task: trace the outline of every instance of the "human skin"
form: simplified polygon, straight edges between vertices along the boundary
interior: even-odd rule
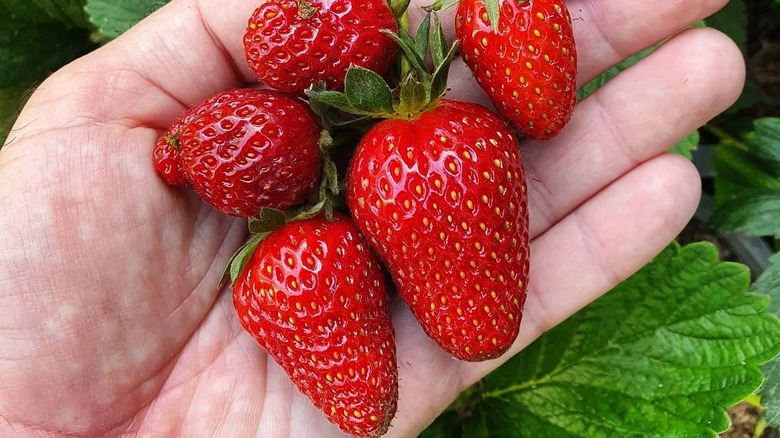
[[[115,41],[61,69],[42,84],[28,102],[0,155],[0,239],[4,248],[0,253],[0,436],[189,436],[328,437],[342,434],[292,384],[280,369],[237,324],[228,290],[216,287],[228,259],[246,238],[246,222],[218,214],[185,189],[168,187],[153,171],[150,152],[159,134],[183,109],[219,91],[254,82],[242,56],[241,33],[256,3],[209,0],[174,0]],[[521,143],[527,171],[532,244],[529,289],[520,335],[510,352],[492,362],[466,363],[451,358],[430,341],[399,298],[391,302],[396,331],[400,385],[399,410],[387,437],[416,436],[466,387],[481,378],[538,337],[639,269],[673,239],[694,213],[700,193],[699,175],[688,160],[664,152],[674,143],[728,107],[740,93],[744,77],[742,56],[730,40],[712,29],[680,30],[724,6],[725,0],[683,0],[672,2],[601,0],[568,1],[578,48],[579,86],[635,52],[673,35],[663,47],[627,70],[577,106],[569,126],[554,140]],[[451,70],[449,99],[488,102],[459,59]],[[441,14],[451,37],[453,9]],[[422,17],[412,3],[412,27]]]

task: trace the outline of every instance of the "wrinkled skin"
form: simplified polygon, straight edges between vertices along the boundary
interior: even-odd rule
[[[215,287],[228,259],[245,237],[245,222],[218,214],[185,190],[167,187],[151,168],[150,153],[160,132],[186,107],[218,91],[245,84],[252,76],[242,59],[241,34],[253,2],[174,0],[116,41],[57,72],[31,97],[0,156],[0,239],[4,248],[0,253],[0,436],[117,435],[170,436],[339,436],[339,432],[292,385],[278,366],[238,326],[227,291]],[[400,397],[398,414],[387,437],[413,436],[425,427],[464,388],[641,267],[676,235],[693,213],[699,196],[698,174],[688,161],[663,153],[672,144],[728,106],[740,92],[744,74],[740,54],[726,37],[710,29],[691,29],[675,35],[666,45],[578,105],[570,125],[553,141],[523,143],[528,178],[532,262],[525,318],[514,348],[497,360],[474,364],[452,360],[429,340],[399,299],[392,303],[398,342]],[[570,1],[579,55],[579,86],[625,57],[664,38],[721,7],[725,0],[684,0],[676,2]],[[487,102],[459,60],[451,71],[449,98]],[[453,10],[445,14],[450,36]],[[421,18],[416,8],[411,16],[413,25]]]

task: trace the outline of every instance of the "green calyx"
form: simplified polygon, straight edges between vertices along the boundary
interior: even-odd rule
[[[413,38],[406,30],[401,29],[397,34],[388,31],[384,32],[399,45],[402,53],[402,67],[400,82],[397,87],[391,87],[382,77],[370,70],[353,65],[349,69],[346,75],[344,92],[328,91],[322,87],[306,90],[312,105],[332,107],[349,114],[373,118],[415,119],[423,112],[435,106],[446,91],[447,78],[451,62],[457,52],[458,44],[448,45],[436,12],[429,11]],[[430,54],[434,67],[432,71],[426,66],[425,59]]]

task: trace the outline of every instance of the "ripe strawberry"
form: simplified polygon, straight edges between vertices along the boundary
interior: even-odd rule
[[[261,81],[278,90],[300,95],[311,85],[324,81],[328,89],[342,89],[346,72],[351,63],[382,74],[386,73],[393,64],[397,48],[390,38],[380,32],[384,29],[397,31],[397,24],[385,0],[268,0],[258,8],[250,19],[244,38],[245,55],[249,65]]]
[[[322,154],[319,145],[321,128],[314,114],[302,101],[271,90],[237,89],[220,93],[184,112],[158,142],[154,150],[155,169],[170,184],[189,184],[207,202],[226,214],[242,217],[257,216],[262,207],[284,209],[302,202],[319,177]]]
[[[526,187],[518,145],[508,127],[494,114],[479,105],[442,100],[435,107],[410,120],[392,119],[380,122],[365,135],[358,146],[347,176],[347,202],[356,223],[386,264],[401,295],[422,325],[426,333],[457,358],[473,361],[495,358],[507,350],[517,336],[526,294],[529,243]]]
[[[351,220],[337,213],[331,223],[321,214],[310,219],[290,222],[273,232],[260,243],[233,286],[233,299],[241,324],[278,363],[302,392],[337,425],[346,432],[358,436],[378,436],[385,433],[396,411],[398,391],[394,336],[388,309],[383,276],[378,263]]]
[[[545,139],[557,135],[570,119],[576,100],[576,50],[569,13],[562,0],[462,0],[459,5],[455,22],[456,34],[462,45],[461,50],[462,57],[502,117],[521,133],[534,139]],[[496,31],[492,28],[485,2],[498,2],[499,17]]]
[[[178,118],[168,130],[168,134],[161,137],[156,143],[153,154],[154,160],[154,167],[157,172],[164,180],[168,185],[183,185],[188,182],[181,173],[179,167],[179,155],[180,151],[178,137],[176,133],[181,132],[183,127],[181,124],[181,118]]]

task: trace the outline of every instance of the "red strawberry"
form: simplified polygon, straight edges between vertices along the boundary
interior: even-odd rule
[[[411,120],[391,119],[378,123],[361,140],[350,167],[347,179],[347,202],[356,223],[386,264],[401,295],[422,325],[426,333],[457,358],[473,361],[495,358],[507,350],[517,336],[526,294],[529,242],[526,188],[518,145],[508,127],[495,115],[480,105],[442,100],[434,108]]]
[[[386,73],[393,64],[397,48],[390,38],[380,32],[384,29],[397,31],[397,24],[385,0],[268,0],[257,9],[249,21],[244,38],[245,55],[249,65],[261,81],[278,90],[300,95],[311,85],[324,81],[328,89],[342,89],[346,72],[351,63],[382,74]]]
[[[531,138],[544,139],[557,135],[570,119],[576,100],[576,50],[569,13],[564,3],[560,0],[462,0],[459,5],[455,23],[456,34],[460,41],[462,58],[470,68],[498,111],[516,130]],[[498,2],[499,14],[497,33],[492,29],[485,3],[490,1]]]
[[[237,89],[220,93],[189,109],[178,118],[163,138],[159,140],[154,151],[155,170],[170,184],[188,183],[207,202],[226,214],[243,217],[257,216],[262,207],[284,209],[302,202],[319,177],[322,155],[319,145],[321,129],[315,115],[302,101],[271,90]]]
[[[310,219],[291,222],[276,230],[260,243],[233,287],[233,299],[241,324],[276,361],[285,371],[300,390],[337,425],[346,432],[358,436],[378,436],[385,433],[396,411],[398,391],[394,336],[388,309],[383,276],[378,263],[351,220],[337,213],[331,223],[321,214]]]
[[[158,139],[153,152],[154,160],[154,167],[158,174],[170,185],[182,185],[188,182],[181,173],[179,167],[179,157],[180,149],[178,137],[178,133],[182,131],[181,120],[177,119],[168,131],[168,134]]]

